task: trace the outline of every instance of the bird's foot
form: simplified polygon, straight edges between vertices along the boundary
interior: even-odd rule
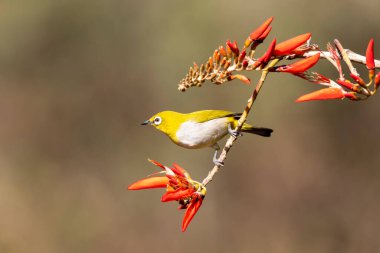
[[[224,162],[220,162],[218,158],[217,157],[217,153],[218,151],[216,150],[213,157],[213,162],[216,166],[220,167],[224,166]]]
[[[230,135],[236,138],[240,136],[243,136],[241,132],[239,131],[237,131],[233,129],[232,128],[230,123],[228,126],[228,131]]]

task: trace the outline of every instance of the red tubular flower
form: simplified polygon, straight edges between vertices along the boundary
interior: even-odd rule
[[[183,219],[182,228],[182,232],[184,232],[187,228],[189,224],[197,212],[201,205],[204,197],[198,194],[194,194],[190,203],[188,206]]]
[[[267,19],[263,24],[250,34],[250,36],[249,36],[252,41],[257,40],[267,29],[273,20],[273,17],[271,17]]]
[[[311,33],[307,33],[292,38],[281,43],[277,45],[274,51],[274,54],[277,56],[283,56],[292,53],[292,51],[306,42],[306,41],[310,39],[311,35]]]
[[[374,51],[374,39],[370,39],[366,52],[366,66],[369,71],[369,79],[372,81],[375,75],[375,68]]]
[[[303,102],[315,100],[325,100],[338,99],[342,99],[346,96],[343,90],[338,88],[324,88],[308,94],[302,96],[297,99],[296,102]]]
[[[341,80],[337,79],[336,82],[343,87],[344,87],[350,90],[354,91],[358,91],[358,87],[353,84],[350,82],[343,80]]]
[[[370,39],[366,52],[366,63],[367,69],[371,70],[375,68],[374,53],[374,38]]]
[[[271,29],[269,26],[273,20],[273,17],[268,18],[265,22],[249,35],[244,44],[245,49],[246,48],[249,47],[252,42],[255,41],[263,41],[269,33]]]
[[[190,197],[195,191],[195,189],[194,188],[184,189],[179,188],[177,189],[172,191],[168,191],[162,196],[161,201],[163,202],[174,201],[178,201],[182,199],[186,199]]]
[[[242,65],[244,69],[247,68],[248,64],[248,62],[245,58],[245,60],[243,60]]]
[[[318,61],[320,57],[320,55],[319,53],[312,56],[298,61],[288,65],[278,66],[280,67],[274,67],[273,70],[277,72],[284,72],[289,73],[296,74],[304,72],[314,66]]]
[[[159,167],[163,170],[160,174],[165,174],[165,176],[155,176],[142,179],[132,184],[128,188],[128,190],[137,190],[155,188],[166,188],[166,192],[161,199],[162,202],[174,201],[178,201],[180,205],[179,209],[186,209],[182,225],[182,231],[186,230],[189,224],[199,209],[206,194],[206,188],[200,183],[191,179],[187,172],[177,164],[173,164],[173,168],[169,168],[153,160],[148,160]]]
[[[242,51],[239,56],[239,62],[241,62],[245,59],[246,53],[246,51]]]
[[[268,26],[266,30],[264,31],[260,37],[256,39],[256,41],[262,43],[269,34],[272,28],[272,26]]]
[[[156,188],[165,188],[169,182],[169,179],[166,177],[152,177],[148,178],[142,179],[132,184],[128,187],[128,190],[138,190]]]
[[[273,55],[274,50],[276,45],[276,39],[275,37],[269,46],[266,52],[262,57],[258,59],[259,62],[264,63],[268,63],[270,59]]]
[[[360,85],[360,86],[365,87],[366,87],[366,85],[363,79],[360,77],[352,73],[350,73],[350,77],[354,80],[356,80],[354,81]]]
[[[239,51],[236,40],[235,39],[234,43],[231,43],[228,39],[227,44],[228,46],[237,58],[238,54],[239,56]]]

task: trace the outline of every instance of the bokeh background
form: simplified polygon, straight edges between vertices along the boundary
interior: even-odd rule
[[[253,87],[235,81],[218,87],[207,83],[201,88],[193,88],[184,94],[177,91],[177,84],[192,63],[205,61],[215,48],[227,39],[236,39],[240,45],[251,31],[270,16],[275,16],[271,37],[281,41],[305,32],[312,32],[314,42],[322,46],[338,37],[343,45],[359,53],[364,53],[369,39],[374,37],[376,58],[380,58],[380,4],[379,0],[313,1],[179,1],[73,0],[59,1],[37,0],[32,1],[4,0],[0,2],[0,253],[27,252],[49,253],[86,252],[96,253],[137,252],[264,252],[269,253],[380,252],[380,159],[379,155],[380,95],[361,103],[342,101],[314,102],[299,104],[293,102],[298,96],[316,89],[315,85],[286,74],[270,75],[248,121],[276,130],[270,139],[246,135],[238,141],[229,154],[225,167],[208,187],[208,194],[203,206],[185,233],[180,232],[183,212],[176,210],[176,203],[160,204],[161,190],[126,192],[127,185],[157,170],[146,158],[151,158],[168,165],[175,162],[189,170],[195,179],[203,179],[211,167],[212,149],[186,150],[173,145],[163,134],[139,124],[158,111],[169,109],[184,112],[206,109],[224,109],[242,111]],[[331,65],[322,62],[314,69],[332,77],[337,76]],[[252,80],[257,80],[259,73],[247,73]]]

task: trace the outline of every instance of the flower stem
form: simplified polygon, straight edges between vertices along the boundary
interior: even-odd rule
[[[251,109],[264,83],[269,72],[268,73],[268,68],[272,67],[277,64],[279,60],[277,59],[276,59],[271,62],[270,62],[266,68],[266,69],[262,70],[261,76],[258,82],[257,83],[255,88],[248,101],[244,111],[241,116],[238,122],[238,124],[235,130],[236,131],[240,132],[241,129],[246,120]],[[219,157],[218,161],[222,164],[227,157],[227,155],[237,138],[237,137],[233,136],[230,136],[227,141]],[[221,167],[221,165],[215,165],[204,180],[203,179],[202,183],[205,187],[209,182],[211,182],[214,176],[219,170]]]

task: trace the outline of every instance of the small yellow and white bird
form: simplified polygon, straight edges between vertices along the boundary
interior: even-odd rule
[[[176,144],[182,147],[192,149],[197,149],[205,147],[211,147],[215,149],[214,160],[213,158],[214,163],[218,164],[216,157],[217,152],[220,148],[217,142],[229,133],[237,137],[238,133],[232,129],[236,128],[238,121],[242,114],[221,110],[203,110],[185,114],[172,111],[162,111],[153,116],[148,120],[142,123],[142,125],[151,125],[165,134]],[[259,127],[255,127],[245,123],[240,131],[255,134],[266,137],[269,137],[273,131],[272,129]]]

